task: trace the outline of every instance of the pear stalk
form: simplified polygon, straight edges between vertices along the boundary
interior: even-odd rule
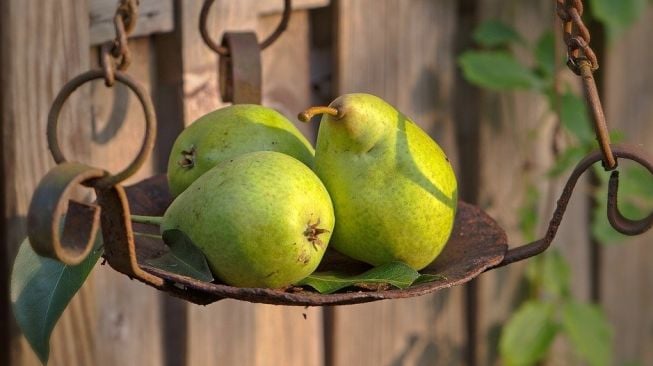
[[[298,119],[303,122],[309,122],[311,118],[317,115],[322,114],[328,114],[337,118],[341,118],[342,116],[339,110],[335,108],[331,107],[323,106],[313,106],[298,114]]]
[[[158,216],[147,216],[135,215],[131,215],[131,221],[137,223],[159,226],[162,224],[163,218],[164,217]]]

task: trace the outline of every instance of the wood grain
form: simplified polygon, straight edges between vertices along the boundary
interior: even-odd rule
[[[345,0],[337,2],[336,61],[336,93],[365,92],[378,95],[393,104],[431,134],[452,159],[456,161],[452,118],[453,46],[456,7],[454,1],[362,1]],[[463,324],[464,309],[462,288],[455,288],[419,298],[334,308],[330,359],[333,365],[389,365],[420,365],[429,364],[458,365],[463,364],[464,331]]]
[[[276,109],[294,123],[310,140],[314,140],[317,125],[301,123],[297,119],[297,114],[311,105],[310,71],[310,57],[309,20],[307,11],[294,11],[286,32],[270,47],[262,53],[262,66],[264,74],[263,93],[263,105]],[[260,16],[258,26],[259,34],[266,34],[272,31],[280,21],[281,15]]]
[[[9,260],[13,261],[18,245],[25,236],[25,216],[32,193],[38,181],[53,164],[45,139],[46,116],[51,102],[64,82],[88,68],[87,8],[84,3],[71,0],[58,0],[46,2],[22,1],[3,1],[3,11],[0,17],[3,31],[1,43],[4,50],[2,54],[2,117],[3,197],[3,242]],[[80,333],[91,338],[80,340],[79,347],[72,348],[63,340],[74,339],[80,332],[76,331],[77,319],[85,319],[92,305],[87,294],[81,297],[67,310],[55,332],[51,345],[52,365],[68,365],[83,362],[93,358],[93,335],[85,330]],[[70,100],[64,110],[61,121],[64,131],[61,135],[64,141],[68,141],[77,134],[88,130],[88,126],[76,122],[89,119],[89,112],[83,102],[86,91],[82,90]],[[3,332],[11,331],[11,365],[36,365],[40,364],[24,338],[20,334],[12,318],[10,326],[3,326]],[[89,154],[89,144],[78,143],[70,151],[77,155]]]
[[[284,0],[259,0],[258,3],[258,13],[262,15],[267,15],[275,13],[279,13],[283,11],[284,4]],[[304,10],[328,6],[331,0],[292,0],[292,8],[294,11],[299,10]]]
[[[172,31],[174,25],[173,14],[173,0],[140,0],[139,9],[139,16],[132,37],[147,36],[152,34],[168,32]],[[90,40],[92,45],[97,45],[115,38],[115,30],[113,19],[118,1],[114,0],[89,0],[90,32]]]
[[[505,229],[512,247],[525,244],[529,241],[520,228],[522,216],[520,210],[526,203],[529,185],[540,192],[536,204],[538,223],[535,232],[535,238],[542,237],[565,179],[565,174],[559,179],[547,179],[547,172],[553,164],[552,137],[555,120],[544,97],[532,91],[498,93],[482,91],[480,142],[481,158],[479,204]],[[478,319],[478,365],[502,364],[498,357],[498,342],[502,328],[528,294],[524,274],[528,260],[482,275],[479,280]],[[559,249],[572,267],[572,290],[576,298],[587,299],[589,295],[588,234],[586,216],[586,203],[581,182],[576,194],[572,197],[564,221],[552,246]],[[524,2],[518,1],[507,2],[490,0],[479,3],[481,20],[498,19],[516,28],[530,44],[534,44],[543,32],[553,28],[553,13],[550,2],[542,0]],[[551,353],[551,364],[571,364],[570,351],[565,342],[558,342]],[[527,48],[514,47],[517,56],[524,64],[532,64],[533,60]]]
[[[294,365],[322,365],[322,324],[321,309],[284,308],[266,305],[259,305],[227,300],[206,307],[188,306],[188,336],[186,364],[263,365],[273,364]],[[288,29],[280,39],[263,53],[263,67],[264,103],[288,113],[310,102],[310,94],[300,95],[305,85],[309,85],[309,75],[306,60],[290,58],[306,55],[308,47],[308,29],[305,11],[298,11],[293,13]],[[195,24],[202,1],[184,1],[180,5],[182,13],[181,30],[183,65],[184,124],[189,124],[198,117],[222,105],[217,89],[217,56],[202,43]],[[268,34],[279,20],[279,14],[259,18],[255,2],[222,0],[215,3],[208,21],[217,41],[225,30],[255,30],[260,38]],[[291,62],[296,67],[289,67],[283,64]],[[303,313],[307,313],[307,319],[303,319]],[[290,90],[295,87],[299,90]]]
[[[602,305],[614,330],[614,364],[633,362],[643,365],[653,364],[653,314],[651,310],[653,306],[653,268],[651,264],[653,257],[653,232],[649,232],[641,236],[627,239],[622,244],[603,246],[602,279]],[[651,155],[653,151],[653,104],[653,72],[650,66],[653,59],[653,48],[641,46],[650,44],[650,35],[653,30],[653,8],[648,6],[635,25],[609,45],[607,58],[601,62],[606,72],[605,79],[604,102],[609,126],[613,129],[623,131],[625,135],[625,143],[638,144]],[[633,165],[620,161],[620,166],[626,169]],[[647,211],[653,209],[650,205],[644,205]],[[625,182],[622,177],[622,187]]]
[[[96,287],[95,307],[97,314],[95,333],[98,354],[94,364],[101,365],[136,364],[162,365],[162,334],[160,301],[162,295],[137,281],[132,281],[107,266],[101,266],[93,275],[93,280]],[[142,108],[136,97],[125,86],[119,85],[107,89],[101,81],[92,84],[93,103],[91,124],[92,158],[94,165],[103,167],[111,172],[115,172],[125,167],[133,158],[141,147],[144,130],[144,122]],[[132,39],[129,44],[134,58],[127,72],[143,85],[148,93],[157,88],[153,79],[153,59],[150,54],[151,44],[148,38]],[[139,171],[124,183],[129,184],[150,176],[154,173],[154,158],[150,157]]]

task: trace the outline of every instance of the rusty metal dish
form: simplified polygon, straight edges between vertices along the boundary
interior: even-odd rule
[[[388,299],[405,298],[423,295],[467,282],[488,269],[501,263],[508,248],[506,234],[494,220],[477,207],[460,201],[452,235],[444,250],[434,263],[425,268],[421,273],[444,275],[442,280],[416,285],[404,290],[394,289],[379,291],[371,291],[359,289],[347,289],[338,293],[322,295],[310,289],[295,287],[283,290],[256,288],[239,288],[217,283],[209,283],[163,271],[144,264],[147,259],[159,256],[167,250],[163,241],[140,236],[136,236],[136,256],[139,264],[143,270],[164,280],[163,290],[180,295],[196,303],[206,304],[225,298],[230,298],[252,302],[282,305],[310,306],[352,304]],[[172,200],[169,194],[165,176],[157,176],[125,188],[131,212],[138,215],[162,215]],[[349,259],[333,251],[328,251],[317,271],[334,269],[357,273],[364,271],[370,267],[366,264]],[[152,231],[157,229],[145,225],[135,224],[134,229],[140,232]]]

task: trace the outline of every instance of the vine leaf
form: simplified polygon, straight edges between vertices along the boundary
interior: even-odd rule
[[[508,25],[497,20],[488,20],[478,26],[473,33],[472,38],[480,45],[491,48],[492,47],[505,46],[512,42],[521,43],[525,43],[523,39],[515,29]]]
[[[101,236],[98,234],[94,247],[88,256],[80,264],[73,266],[66,265],[56,260],[40,256],[34,252],[27,238],[21,244],[13,266],[11,278],[11,298],[13,314],[25,337],[43,364],[47,363],[49,356],[49,340],[54,327],[66,307],[81,287],[103,252]]]
[[[563,311],[563,327],[575,349],[590,365],[595,366],[609,365],[612,361],[612,334],[610,326],[601,310],[595,305],[572,302],[565,304]]]
[[[553,321],[554,309],[552,304],[532,300],[522,304],[508,321],[503,330],[499,342],[499,348],[502,358],[506,365],[529,365],[534,364],[545,356],[558,330],[558,325]]]
[[[542,82],[535,73],[517,61],[510,53],[503,51],[466,51],[460,56],[458,61],[463,71],[465,79],[474,84],[486,88],[496,90],[521,89],[526,89],[539,88]]]
[[[591,0],[591,4],[590,9],[594,17],[605,24],[609,38],[612,40],[624,30],[634,23],[643,13],[647,4],[647,0]]]
[[[208,265],[206,258],[202,252],[185,233],[179,230],[172,229],[164,231],[162,235],[163,240],[171,250],[160,257],[145,261],[150,265],[156,268],[202,281],[208,282],[212,282],[214,279]]]

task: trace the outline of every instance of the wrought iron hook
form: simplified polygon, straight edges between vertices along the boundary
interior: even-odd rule
[[[488,270],[500,267],[532,257],[543,252],[549,247],[557,232],[576,184],[581,175],[595,163],[602,160],[603,156],[602,151],[598,150],[591,153],[578,163],[568,179],[560,197],[544,237],[528,244],[511,249],[506,254],[502,262]],[[653,213],[644,219],[636,221],[630,220],[622,216],[617,207],[617,189],[618,175],[613,173],[611,185],[608,196],[608,216],[610,224],[614,229],[627,235],[638,235],[650,229],[653,224]],[[630,145],[612,145],[612,150],[615,157],[634,161],[645,167],[653,174],[653,162],[643,150]]]

